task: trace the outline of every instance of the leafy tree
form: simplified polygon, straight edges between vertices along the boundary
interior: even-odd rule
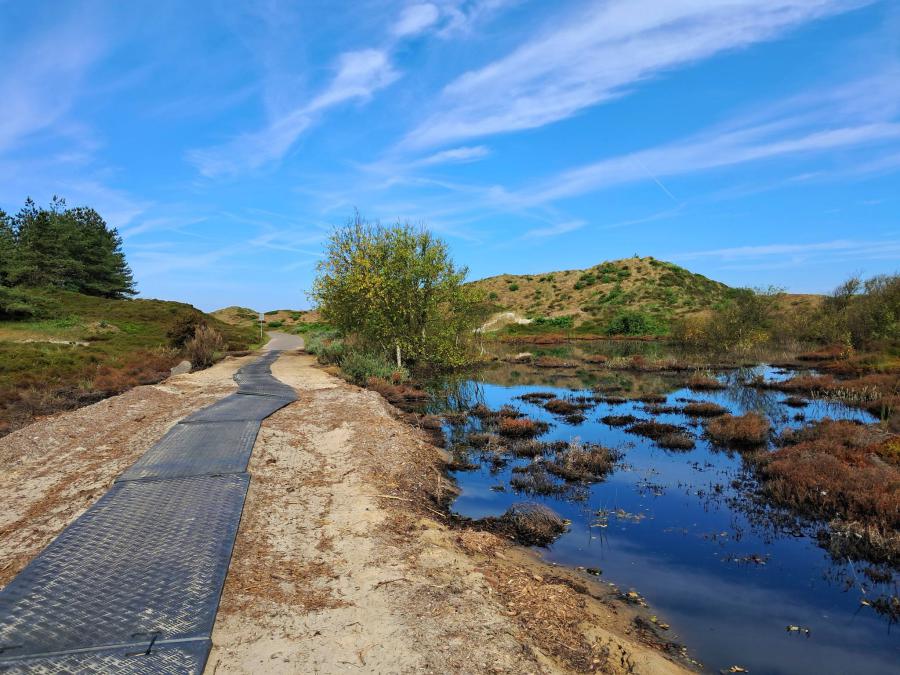
[[[463,285],[468,269],[456,267],[450,257],[446,244],[426,230],[403,224],[386,227],[366,222],[358,215],[345,226],[333,232],[326,247],[326,257],[319,265],[317,277],[310,295],[318,304],[323,318],[365,349],[378,351],[395,359],[399,368],[405,359],[413,363],[437,366],[456,366],[465,362],[469,340],[475,321],[475,306],[480,299],[476,291]]]

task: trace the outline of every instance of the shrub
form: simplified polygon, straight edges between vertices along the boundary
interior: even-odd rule
[[[554,398],[547,401],[542,406],[548,411],[555,414],[567,415],[576,412],[580,407],[571,402],[560,398]]]
[[[352,350],[343,354],[340,361],[341,370],[347,378],[359,385],[364,385],[371,377],[394,381],[402,381],[408,379],[408,373],[405,368],[398,368],[380,355]]]
[[[665,436],[677,433],[682,432],[682,428],[676,425],[646,420],[647,421],[639,421],[633,424],[626,429],[627,432],[649,438],[654,440],[658,440]]]
[[[205,318],[201,314],[194,312],[187,312],[177,317],[169,330],[167,331],[166,336],[169,340],[171,345],[177,349],[181,349],[185,347],[189,341],[194,338],[198,329],[207,325]]]
[[[521,543],[528,545],[547,546],[566,531],[566,521],[546,506],[532,503],[517,503],[510,506],[499,520],[510,527],[516,539]]]
[[[713,377],[699,374],[695,374],[688,379],[686,384],[688,388],[694,391],[711,391],[725,389],[726,385]]]
[[[615,464],[621,457],[621,452],[594,444],[582,444],[572,440],[565,449],[557,454],[553,461],[547,463],[547,470],[552,474],[569,481],[596,482],[601,480],[614,468]]]
[[[706,425],[707,436],[716,443],[727,446],[733,446],[741,448],[750,448],[762,446],[767,443],[771,427],[769,421],[760,414],[751,412],[741,416],[735,416],[728,414],[711,419]]]
[[[857,521],[863,542],[875,548],[894,549],[881,552],[893,556],[895,563],[900,555],[900,543],[896,534],[900,524],[900,473],[896,451],[891,452],[890,446],[897,443],[897,436],[888,437],[876,426],[826,419],[785,435],[782,448],[770,453],[759,453],[753,457],[765,494],[778,504],[789,507],[800,513],[824,519],[839,518],[848,523]]]
[[[276,321],[271,321],[267,322],[267,327],[275,329],[278,328],[282,327],[284,324],[282,320],[274,320]]]
[[[627,426],[637,421],[637,418],[632,415],[608,415],[601,418],[602,422],[610,426]]]
[[[646,313],[638,311],[631,310],[621,312],[614,317],[607,325],[605,331],[609,335],[650,335],[659,334],[665,332],[664,326],[659,323],[656,318]]]
[[[512,437],[530,438],[539,435],[545,431],[550,427],[547,423],[525,417],[521,418],[513,418],[505,417],[500,419],[498,430],[501,435]]]
[[[196,327],[194,335],[185,345],[185,351],[194,368],[206,368],[212,365],[219,357],[225,347],[225,343],[220,333],[205,324],[201,324]]]
[[[673,433],[665,434],[656,439],[656,443],[661,447],[668,449],[681,450],[691,450],[696,446],[693,438],[690,434],[683,432],[675,432]]]
[[[728,412],[726,408],[717,404],[710,402],[691,402],[684,407],[684,413],[689,416],[696,417],[714,417],[726,414]]]
[[[508,290],[514,292],[518,290],[519,290],[519,285],[515,283],[513,283],[508,285]]]

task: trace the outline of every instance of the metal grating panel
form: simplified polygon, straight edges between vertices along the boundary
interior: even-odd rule
[[[210,636],[249,480],[245,473],[223,476],[205,476],[156,481],[125,481],[116,483],[106,495],[62,533],[0,593],[0,660],[34,654],[133,642],[154,635],[160,640]]]
[[[140,647],[130,646],[39,656],[0,662],[0,673],[12,675],[44,675],[64,673],[72,675],[95,675],[99,673],[122,675],[201,675],[211,646],[210,639],[200,639],[181,643],[167,644],[154,644],[147,654]]]
[[[181,423],[237,421],[261,421],[276,411],[292,402],[290,399],[275,397],[264,397],[237,393],[232,394],[217,402],[185,418]]]
[[[237,473],[245,471],[260,427],[260,421],[241,421],[237,422],[218,422],[187,424],[176,424],[164,437],[118,478],[119,481],[154,478],[154,479],[214,474]]]

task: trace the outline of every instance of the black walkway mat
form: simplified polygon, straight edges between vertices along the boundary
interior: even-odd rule
[[[0,662],[37,654],[124,644],[150,645],[148,641],[210,637],[220,594],[225,578],[249,480],[247,473],[223,476],[205,476],[156,481],[124,481],[115,484],[107,494],[62,533],[0,593]]]
[[[217,402],[185,418],[181,423],[237,421],[261,421],[281,408],[291,403],[293,399],[236,393],[232,394]]]
[[[260,426],[260,421],[250,421],[177,424],[155,445],[117,479],[118,481],[148,479],[155,479],[201,475],[236,473],[245,472]]]
[[[127,675],[201,675],[211,644],[209,638],[184,642],[161,644],[157,641],[146,646],[133,645],[48,655],[37,657],[0,661],[0,674],[56,674],[63,673],[74,675],[118,674]]]

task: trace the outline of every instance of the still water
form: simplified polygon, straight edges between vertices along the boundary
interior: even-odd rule
[[[462,408],[480,402],[496,409],[509,403],[533,418],[552,423],[540,440],[580,440],[620,449],[625,457],[605,481],[587,487],[581,499],[523,496],[510,487],[511,470],[532,460],[514,458],[503,466],[480,461],[475,450],[467,456],[479,468],[454,474],[462,492],[452,508],[471,518],[501,515],[511,503],[525,500],[543,502],[573,524],[543,555],[550,562],[603,570],[599,580],[640,593],[663,622],[672,625],[666,635],[689,646],[689,653],[711,673],[737,665],[753,673],[900,673],[900,630],[860,601],[897,593],[897,573],[890,582],[874,583],[865,577],[866,562],[832,559],[815,540],[816,526],[777,526],[752,505],[740,456],[712,446],[702,438],[701,422],[678,413],[651,415],[640,402],[598,403],[580,424],[572,424],[519,397],[530,392],[554,392],[557,396],[590,395],[595,385],[628,397],[654,392],[666,395],[666,405],[683,406],[687,400],[710,401],[728,408],[734,415],[756,410],[768,416],[777,432],[804,423],[794,417],[800,412],[807,422],[823,418],[875,421],[869,414],[834,402],[812,401],[800,411],[782,404],[786,394],[747,387],[744,383],[757,374],[771,380],[789,377],[794,373],[763,365],[728,371],[717,376],[728,388],[699,394],[682,387],[677,378],[654,374],[622,373],[585,365],[577,369],[549,370],[523,365],[497,364],[464,381],[434,383],[432,390],[435,409]],[[653,442],[600,422],[602,416],[626,415],[683,425],[698,437],[694,451],[668,451]],[[464,447],[463,435],[479,425],[475,419],[447,430],[450,444]],[[620,345],[596,344],[575,349],[602,351],[629,349]],[[567,355],[566,348],[553,347],[552,353]],[[805,630],[787,631],[789,625]]]

